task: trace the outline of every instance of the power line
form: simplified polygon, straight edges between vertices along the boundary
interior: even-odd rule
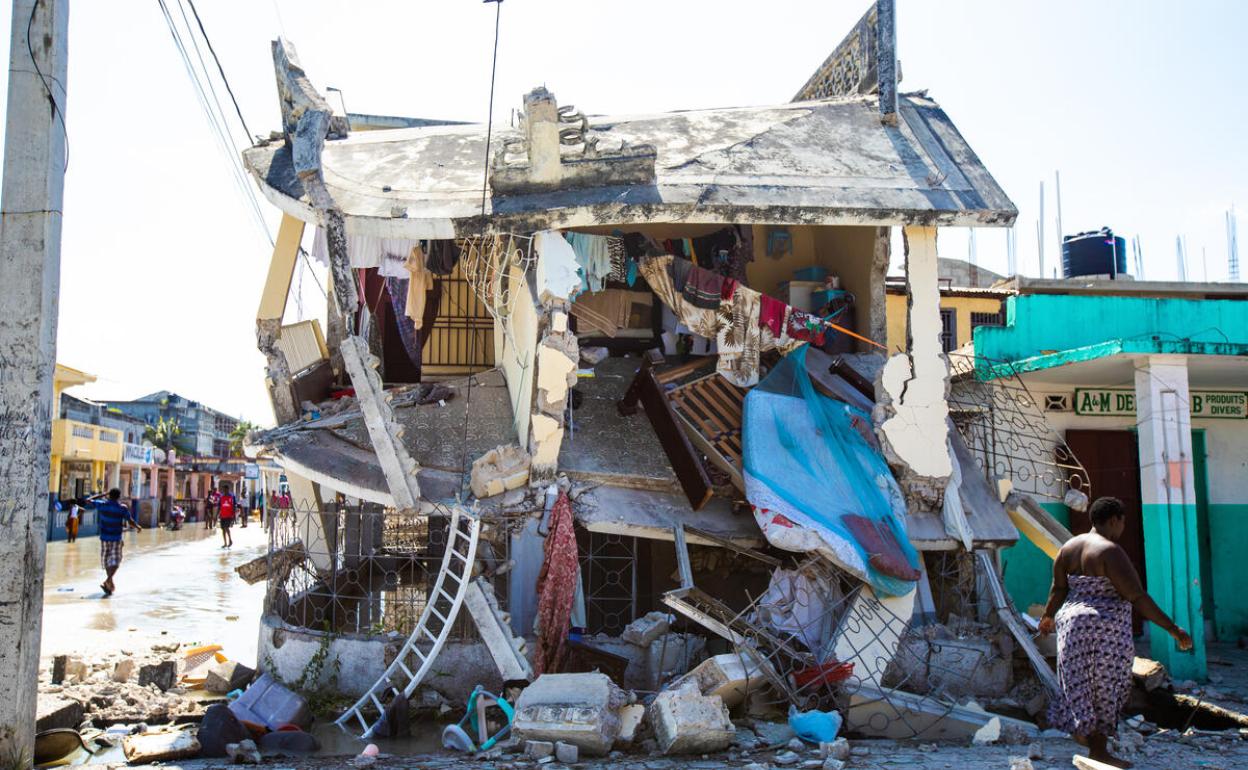
[[[248,139],[254,141],[253,135],[248,128],[236,98],[229,83],[223,68],[195,6],[193,0],[187,0],[202,35],[205,41],[228,93]]]
[[[211,78],[192,34],[192,42],[204,73],[203,78],[196,69],[177,25],[164,0],[157,0],[169,31],[204,115],[217,140],[218,146],[226,156],[236,188],[243,198],[260,230],[272,246],[273,239],[241,162],[241,155],[228,129],[228,121],[212,86]],[[211,102],[203,82],[205,77],[214,97]],[[184,10],[179,6],[189,34],[191,29]],[[218,109],[213,110],[213,102]]]

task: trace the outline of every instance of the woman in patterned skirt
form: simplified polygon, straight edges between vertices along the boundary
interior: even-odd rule
[[[1107,749],[1108,737],[1115,734],[1120,712],[1129,693],[1134,649],[1132,634],[1132,606],[1139,610],[1144,618],[1167,630],[1182,651],[1193,648],[1189,634],[1175,624],[1146,593],[1127,554],[1117,543],[1126,525],[1124,504],[1116,498],[1102,497],[1089,508],[1092,530],[1065,543],[1055,560],[1053,585],[1040,627],[1041,634],[1058,633],[1058,676],[1063,692],[1050,703],[1049,719],[1053,727],[1070,732],[1080,743],[1086,742],[1092,759],[1124,769],[1132,764],[1111,755]]]

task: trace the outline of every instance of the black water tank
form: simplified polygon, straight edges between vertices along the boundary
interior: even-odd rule
[[[1087,232],[1065,237],[1062,244],[1063,275],[1067,278],[1091,275],[1124,275],[1127,271],[1127,260],[1126,243],[1124,238],[1115,236],[1110,228],[1103,228],[1099,231]]]

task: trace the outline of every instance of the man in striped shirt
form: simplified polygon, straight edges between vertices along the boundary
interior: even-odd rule
[[[108,499],[98,503],[96,508],[101,548],[101,558],[102,566],[106,573],[106,579],[101,585],[105,597],[110,596],[115,590],[113,578],[122,560],[123,546],[122,534],[128,526],[138,531],[142,528],[126,506],[119,503],[121,491],[115,488],[108,492]]]

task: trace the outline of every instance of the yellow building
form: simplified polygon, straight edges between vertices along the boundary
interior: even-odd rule
[[[119,431],[76,420],[61,417],[61,395],[68,388],[94,382],[95,376],[57,363],[55,367],[54,379],[53,420],[49,490],[54,496],[73,497],[102,492],[111,474],[115,475],[120,466],[123,453],[123,436]]]
[[[1004,300],[1011,292],[997,289],[940,286],[941,332],[942,344],[946,352],[954,350],[972,341],[972,330],[979,325],[1004,325]],[[907,298],[905,284],[890,281],[886,287],[886,315],[887,321],[886,344],[890,352],[905,351],[906,341]]]

